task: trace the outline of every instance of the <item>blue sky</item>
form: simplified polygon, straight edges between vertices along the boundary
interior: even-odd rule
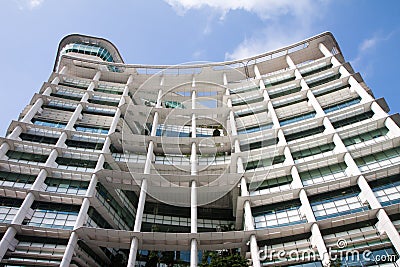
[[[118,48],[126,63],[161,64],[177,64],[192,61],[220,61],[258,54],[298,41],[325,31],[331,31],[338,41],[345,57],[362,76],[377,97],[385,97],[393,113],[399,112],[398,83],[399,71],[396,63],[400,61],[400,0],[377,1],[363,0],[232,0],[148,0],[144,1],[126,0],[115,1],[95,0],[3,0],[0,12],[2,64],[0,66],[0,86],[2,94],[0,98],[0,135],[4,134],[12,119],[17,119],[19,114],[51,74],[59,41],[67,34],[76,33],[103,37],[113,42]]]

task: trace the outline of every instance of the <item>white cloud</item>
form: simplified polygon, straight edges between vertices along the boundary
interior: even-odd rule
[[[228,1],[224,0],[165,0],[168,4],[172,6],[179,15],[184,15],[187,10],[194,9],[200,9],[206,7],[221,11],[222,19],[230,10],[243,10],[257,14],[262,19],[269,19],[278,16],[294,12],[297,13],[308,14],[306,13],[302,13],[314,5],[314,1],[308,0],[254,0],[232,0]]]
[[[364,40],[360,46],[360,51],[363,52],[369,49],[375,47],[379,40],[377,37],[374,37],[369,39]]]
[[[205,52],[204,50],[197,50],[192,54],[192,58],[195,60],[199,60],[203,57],[201,56],[204,56]]]
[[[273,26],[267,26],[257,35],[250,38],[246,38],[235,48],[233,52],[227,52],[225,55],[225,59],[228,60],[242,59],[270,51],[302,40],[306,34],[301,32],[297,32],[293,31],[289,35],[287,29],[283,29],[286,27],[281,27],[281,31],[278,24]]]
[[[393,35],[397,34],[397,31],[394,31],[382,36],[382,34],[376,34],[373,36],[362,41],[359,46],[357,56],[352,60],[350,62],[355,68],[362,71],[364,78],[373,73],[373,63],[370,59],[372,58],[368,56],[373,52],[376,47],[382,43],[391,39]]]
[[[27,8],[31,10],[37,8],[43,4],[44,2],[44,0],[15,0],[20,10],[26,9]]]
[[[221,21],[228,15],[231,10],[241,10],[256,14],[261,19],[262,23],[261,28],[249,37],[246,37],[232,52],[228,52],[224,55],[227,60],[244,58],[265,52],[299,41],[308,37],[314,33],[313,29],[316,19],[322,17],[330,0],[233,0],[227,1],[225,0],[165,0],[178,14],[183,16],[189,9],[196,9],[209,8],[215,11],[219,12]],[[211,28],[209,22],[204,33],[209,33]]]
[[[30,0],[29,2],[28,0],[28,5],[31,9],[39,7],[44,1],[45,0]]]

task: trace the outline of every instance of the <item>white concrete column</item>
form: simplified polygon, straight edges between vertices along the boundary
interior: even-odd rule
[[[197,241],[196,239],[192,239],[191,242],[190,259],[190,267],[197,267],[198,263],[198,254],[197,245]]]
[[[191,184],[191,233],[197,233],[197,186],[196,181],[192,181]]]
[[[325,128],[324,132],[325,134],[336,133],[336,131],[330,121],[326,116],[323,120],[323,125]]]
[[[286,61],[290,69],[295,69],[296,67],[296,66],[293,61],[289,55],[286,55]]]
[[[302,76],[298,69],[297,70],[296,66],[293,61],[289,55],[287,55],[286,58],[286,60],[290,69],[294,69],[295,71],[295,76],[296,80],[298,79],[302,79]]]
[[[400,237],[399,233],[396,228],[393,224],[389,217],[384,209],[380,209],[377,214],[378,222],[376,226],[378,230],[381,235],[386,233],[395,249],[396,249],[397,253],[400,253]]]
[[[292,155],[288,146],[287,145],[284,149],[285,163],[287,165],[294,165],[294,161]]]
[[[95,81],[99,81],[101,77],[101,71],[97,71],[93,79]]]
[[[58,85],[61,79],[57,76],[57,77],[54,78],[51,83],[52,84]]]
[[[307,221],[313,223],[311,230],[312,235],[311,238],[311,242],[312,246],[317,248],[319,254],[322,258],[323,265],[325,266],[329,266],[330,260],[330,258],[323,238],[318,225],[316,223],[316,219],[313,212],[307,196],[306,192],[303,187],[299,193],[300,200],[302,204],[301,209],[302,213],[304,214],[307,219]]]
[[[13,131],[7,136],[7,140],[8,139],[18,140],[20,135],[23,131],[22,127],[18,125],[13,129]]]
[[[389,133],[391,137],[396,137],[400,136],[400,129],[398,125],[394,122],[392,118],[388,117],[385,121],[385,125],[389,131]]]
[[[102,149],[102,153],[110,153],[110,150],[111,140],[109,136],[108,135],[105,139],[105,141]]]
[[[280,126],[280,124],[277,116],[274,109],[271,101],[268,101],[267,106],[268,110],[268,114],[271,116],[273,124],[275,128],[279,128]]]
[[[341,74],[341,78],[347,77],[351,75],[347,69],[343,66],[343,65],[339,67],[339,73]]]
[[[145,177],[142,181],[141,188],[139,196],[138,205],[136,213],[134,228],[133,232],[140,232],[141,228],[145,202],[147,193],[147,180]],[[128,260],[128,265],[126,266],[135,266],[137,250],[138,250],[138,241],[136,237],[134,237],[131,243],[129,259]],[[151,161],[153,157],[153,151],[154,145],[153,141],[150,141],[149,144],[144,170],[144,174],[150,174]]]
[[[308,85],[304,79],[303,77],[300,82],[300,85],[302,89],[301,90],[301,91],[305,91],[310,89]]]
[[[341,64],[326,47],[323,43],[320,43],[319,46],[320,51],[324,54],[325,57],[332,57],[331,62],[334,68],[335,67],[340,66]]]
[[[259,82],[259,86],[260,90],[261,91],[265,91],[266,87],[265,86],[264,80],[261,79]],[[266,98],[270,99],[269,96]],[[264,98],[265,99],[266,99],[265,95]],[[266,92],[262,92],[264,93]]]
[[[0,262],[8,250],[8,249],[14,246],[16,242],[14,238],[17,232],[17,231],[13,226],[9,226],[0,242]],[[20,225],[23,221],[28,213],[32,204],[35,199],[34,195],[30,192],[29,192],[25,198],[22,204],[17,213],[14,217],[11,223],[11,224],[15,224]]]
[[[298,188],[303,188],[303,186],[301,178],[299,174],[296,166],[293,166],[291,169],[291,175],[293,179],[291,185],[293,189]]]
[[[62,148],[66,148],[68,146],[65,143],[68,137],[66,133],[64,132],[63,131],[59,138],[55,146],[58,147]]]
[[[130,85],[134,80],[134,78],[132,74],[128,77],[128,79],[126,83],[126,85]]]
[[[223,85],[226,85],[224,86],[228,85],[228,82],[226,73],[224,71],[223,76]]]
[[[163,91],[160,89],[158,92],[156,104],[156,108],[161,108],[162,104],[161,106],[162,102],[162,97]]]
[[[146,160],[144,168],[144,174],[150,174],[151,164],[153,157],[154,144],[153,141],[150,141],[149,144],[147,154]]]
[[[363,102],[366,102],[374,100],[374,98],[369,94],[367,92],[358,82],[353,76],[350,76],[348,81],[350,88],[351,91],[354,91],[362,98]]]
[[[67,130],[71,130],[75,129],[73,127],[78,119],[82,117],[82,115],[81,113],[83,109],[83,106],[80,104],[79,104],[72,115],[67,124],[65,128]]]
[[[250,201],[248,200],[247,199],[244,203],[244,217],[245,221],[244,230],[246,231],[250,231],[254,230],[254,222],[251,209]]]
[[[50,152],[49,156],[46,161],[45,164],[46,167],[54,167],[56,166],[56,162],[55,162],[59,154],[58,153],[56,149],[54,149]]]
[[[117,110],[114,116],[111,124],[109,130],[109,134],[114,133],[118,124],[120,118],[121,112],[120,108],[117,108]]]
[[[89,209],[90,205],[90,201],[88,198],[84,198],[79,211],[78,216],[75,222],[73,230],[75,230],[83,226],[85,223],[87,219],[87,213]]]
[[[30,123],[32,119],[36,114],[37,112],[41,110],[41,108],[44,102],[42,98],[38,98],[36,101],[25,115],[21,120],[21,122]]]
[[[76,245],[77,245],[78,239],[78,235],[75,233],[77,232],[72,232],[70,237],[66,248],[60,264],[60,267],[69,267],[70,265],[71,260],[74,254]]]
[[[142,220],[144,209],[145,202],[147,191],[147,181],[148,180],[144,179],[142,181],[140,194],[139,196],[138,207],[136,213],[134,229],[134,232],[140,232],[141,228]],[[130,267],[134,267],[135,265],[137,252],[139,243],[137,238],[135,237],[134,237],[131,242],[130,252],[127,266]]]
[[[190,159],[191,167],[191,174],[192,176],[196,176],[197,174],[197,161],[198,163],[197,157],[196,144],[194,141],[191,146],[191,155]]]
[[[352,176],[352,175],[356,176],[357,175],[361,175],[361,173],[358,167],[354,161],[354,160],[350,154],[351,153],[346,153],[344,157],[344,162],[345,162],[347,166],[346,171],[345,171],[347,175]]]
[[[91,180],[88,186],[88,188],[85,195],[86,198],[91,198],[95,196],[96,187],[98,182],[98,178],[96,174],[93,174],[91,178]],[[102,156],[104,157],[103,154]],[[103,163],[104,165],[104,162]]]
[[[150,135],[152,136],[156,136],[158,124],[158,120],[159,116],[157,110],[154,114],[152,126],[152,129]]]
[[[261,75],[259,70],[256,64],[254,64],[254,68],[255,76],[256,79],[261,79]]]
[[[88,85],[87,91],[93,92],[95,87],[95,83],[93,82],[94,81],[90,82],[89,87]]]
[[[358,185],[361,190],[360,198],[364,204],[365,203],[368,202],[372,210],[373,209],[378,209],[382,208],[381,204],[375,196],[373,192],[365,178],[362,175],[358,177],[357,183]]]
[[[25,218],[30,212],[31,206],[34,202],[35,198],[32,192],[29,192],[25,198],[19,209],[17,213],[14,217],[11,224],[21,224]],[[0,261],[4,256],[8,249],[13,246],[15,242],[14,238],[17,232],[17,230],[11,225],[7,230],[0,242]],[[47,173],[43,168],[39,173],[33,185],[32,184],[31,190],[36,190],[36,187],[40,189],[47,175]]]
[[[191,196],[190,194],[191,200],[191,233],[197,233],[197,183],[193,180],[191,183]],[[197,158],[197,149],[196,144],[194,141],[191,146],[191,156],[190,160],[191,166],[191,176],[197,176],[197,167],[198,163]],[[197,241],[195,238],[191,240],[190,261],[190,267],[197,267],[198,261]],[[191,126],[192,138],[196,138],[197,134],[196,133],[196,116],[193,112],[191,120]],[[192,92],[192,109],[196,109],[196,92],[194,89]],[[194,77],[193,76],[192,87],[193,89],[196,86]]]
[[[66,248],[63,257],[63,259],[60,266],[69,266],[71,260],[74,253],[75,248],[77,245],[78,237],[75,230],[81,227],[85,224],[87,217],[87,213],[90,206],[90,202],[89,198],[94,196],[95,190],[98,180],[97,175],[93,174],[90,182],[84,199],[82,203],[76,220],[74,226],[73,231],[70,237]],[[95,168],[95,172],[101,169],[104,163],[105,159],[104,155],[101,154],[98,160]]]
[[[51,95],[52,91],[53,91],[51,87],[47,87],[42,94],[42,95],[49,96]]]
[[[232,136],[237,136],[237,131],[236,124],[234,116],[234,112],[232,111],[230,111],[229,116],[230,118],[229,119],[231,128]]]
[[[255,267],[261,267],[259,255],[259,248],[257,243],[256,236],[255,235],[251,235],[250,238],[250,249],[252,261],[252,266]]]
[[[311,90],[310,89],[307,93],[307,96],[309,100],[308,103],[309,105],[313,105],[312,106],[316,112],[316,116],[321,117],[322,117],[326,114],[325,113],[322,108],[313,94]]]
[[[41,169],[35,181],[31,187],[31,190],[38,191],[42,191],[43,186],[46,179],[48,175],[47,171],[45,169]]]
[[[11,223],[12,224],[18,224],[18,225],[22,224],[23,221],[28,213],[30,212],[31,206],[33,203],[35,199],[35,197],[32,192],[29,192],[26,196],[22,204],[17,213],[14,217]]]
[[[241,196],[246,197],[244,196],[249,196],[249,192],[248,191],[246,179],[243,177],[242,177],[240,182],[241,182],[240,186],[241,192]]]
[[[3,142],[0,147],[0,159],[5,158],[6,158],[6,154],[11,147],[10,146],[7,142]]]
[[[330,266],[330,256],[326,247],[326,245],[321,233],[319,227],[315,222],[311,227],[311,231],[312,235],[311,238],[311,242],[312,246],[317,248],[318,252],[319,256],[320,255],[323,266]]]
[[[286,139],[284,135],[284,133],[282,129],[279,129],[277,133],[278,141],[277,147],[278,146],[288,145],[287,144]]]
[[[313,223],[311,222],[316,222],[316,220],[310,204],[305,190],[302,188],[299,193],[299,197],[302,205],[301,204],[301,209],[302,215],[306,217],[307,221]]]
[[[336,132],[333,136],[333,143],[335,144],[334,153],[337,154],[345,152],[347,152],[347,149],[339,135]]]
[[[62,74],[63,75],[67,73],[68,69],[67,65],[63,66],[61,70],[60,69],[59,74]]]
[[[193,90],[192,93],[192,109],[196,109],[196,91]]]
[[[15,243],[14,239],[17,232],[17,230],[12,226],[10,226],[6,231],[4,234],[4,235],[0,242],[0,260],[2,260],[7,251],[11,246],[12,248],[14,243]]]
[[[262,91],[263,97],[264,98],[264,102],[268,103],[270,100],[270,98],[267,91],[263,89],[260,88],[260,91]]]
[[[86,93],[82,96],[81,102],[88,103],[88,99],[90,98],[90,94],[88,92],[84,92]]]
[[[379,104],[378,104],[374,101],[371,105],[371,109],[374,113],[374,118],[378,119],[379,118],[383,118],[387,117],[387,113],[381,108]]]
[[[137,237],[133,237],[130,248],[128,262],[127,267],[135,267],[136,257],[137,253],[137,249],[139,245],[138,239]]]

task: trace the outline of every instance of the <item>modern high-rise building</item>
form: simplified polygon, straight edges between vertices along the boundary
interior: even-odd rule
[[[359,74],[346,62],[332,33],[323,33],[289,46],[257,56],[235,61],[217,63],[185,64],[173,66],[134,65],[126,64],[115,46],[105,39],[80,35],[68,35],[59,45],[52,74],[16,120],[12,122],[0,144],[0,266],[144,266],[157,261],[159,266],[196,266],[211,253],[235,249],[254,266],[290,266],[307,267],[328,266],[331,259],[335,266],[399,266],[400,240],[400,116],[388,114],[389,109],[384,99],[376,99]]]

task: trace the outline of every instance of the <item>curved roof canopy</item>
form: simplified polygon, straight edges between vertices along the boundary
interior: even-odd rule
[[[77,34],[72,34],[63,38],[60,43],[58,49],[55,64],[53,69],[55,71],[59,63],[61,56],[70,52],[79,53],[83,54],[88,55],[96,56],[103,60],[108,62],[119,63],[124,63],[124,62],[118,50],[112,43],[105,39],[83,35]]]

